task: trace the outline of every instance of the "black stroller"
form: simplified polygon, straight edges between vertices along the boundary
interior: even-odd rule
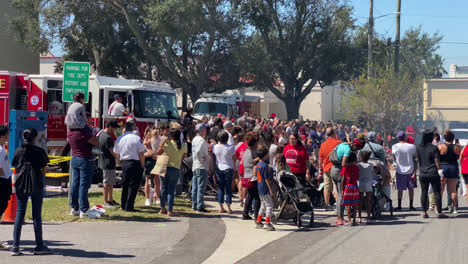
[[[389,203],[390,215],[393,216],[393,206],[391,198],[387,196],[384,190],[383,179],[384,181],[384,173],[385,175],[384,168],[382,162],[374,160],[368,160],[374,166],[374,170],[376,175],[375,180],[373,183],[373,188],[371,204],[371,212],[374,219],[378,219],[380,218],[385,207],[385,204]]]
[[[275,225],[280,218],[285,220],[292,219],[298,228],[302,227],[302,222],[301,217],[307,213],[311,213],[311,219],[310,217],[309,227],[314,226],[314,209],[311,197],[311,192],[313,191],[313,187],[309,186],[304,186],[307,184],[301,184],[301,181],[294,174],[286,172],[280,172],[277,176],[279,188],[280,209],[273,218],[273,222]]]

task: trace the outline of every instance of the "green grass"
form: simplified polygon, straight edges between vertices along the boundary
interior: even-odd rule
[[[153,205],[150,207],[144,207],[145,197],[142,195],[137,195],[135,203],[135,208],[140,212],[125,212],[120,209],[120,207],[110,208],[106,208],[106,214],[101,219],[80,219],[69,215],[71,209],[68,203],[68,197],[56,197],[44,199],[42,211],[42,217],[43,221],[60,222],[67,222],[76,221],[80,222],[93,221],[129,221],[152,222],[162,221],[168,217],[164,215],[159,215],[160,205]],[[174,212],[177,214],[190,214],[191,210],[191,202],[187,199],[176,198],[174,208]],[[102,192],[93,192],[88,194],[90,205],[90,207],[97,205],[102,205],[103,201],[103,196]],[[121,194],[121,190],[114,190],[114,200],[120,203]],[[31,206],[31,202],[29,201],[26,217],[27,220],[32,220]]]

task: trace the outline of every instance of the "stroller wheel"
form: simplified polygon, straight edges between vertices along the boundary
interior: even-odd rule
[[[297,215],[297,227],[300,228],[302,227],[302,220],[301,218],[302,214],[298,212]]]
[[[276,225],[278,221],[278,216],[275,214],[273,214],[271,218],[271,222]]]

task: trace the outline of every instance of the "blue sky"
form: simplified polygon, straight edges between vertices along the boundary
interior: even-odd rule
[[[401,0],[401,34],[403,35],[407,29],[421,25],[424,32],[434,33],[439,32],[444,38],[441,42],[461,42],[466,44],[461,44],[441,43],[438,52],[445,60],[444,68],[449,71],[449,64],[468,65],[468,4],[468,0]],[[386,38],[391,37],[393,41],[395,37],[395,15],[392,14],[375,20],[375,31]],[[369,0],[350,0],[350,4],[354,7],[354,15],[359,25],[367,22],[369,13]],[[374,0],[374,17],[376,17],[396,12],[397,0]]]
[[[406,30],[412,27],[422,26],[423,31],[431,33],[438,32],[445,37],[441,42],[457,42],[468,43],[468,0],[402,0],[401,29],[402,36]],[[441,43],[440,48],[438,52],[445,60],[444,68],[449,71],[449,64],[468,65],[468,44],[461,44]],[[391,37],[394,41],[395,33],[395,15],[393,14],[375,20],[375,31],[386,38]],[[354,15],[360,25],[364,24],[368,21],[369,5],[369,0],[349,0],[349,2],[354,8]],[[374,17],[376,17],[396,12],[396,0],[374,0]],[[64,53],[59,46],[51,50],[56,56],[60,56]]]

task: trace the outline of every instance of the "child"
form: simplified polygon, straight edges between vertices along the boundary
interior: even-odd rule
[[[362,215],[361,217],[362,206],[365,201],[363,199],[364,193],[366,197],[367,222],[368,224],[371,223],[371,210],[372,180],[374,176],[374,169],[372,164],[368,163],[369,157],[370,159],[371,152],[366,151],[362,151],[358,154],[360,154],[360,158],[361,162],[358,164],[359,170],[359,193],[360,193],[359,197],[361,201],[359,205],[359,213],[360,223],[362,223]]]
[[[269,157],[269,152],[267,148],[262,147],[257,150],[257,155],[260,160],[254,168],[254,172],[257,177],[257,182],[258,190],[260,198],[261,205],[256,222],[256,228],[265,228],[269,231],[275,231],[274,227],[270,221],[273,211],[274,206],[272,196],[272,182],[273,176],[271,171],[269,167],[266,163]],[[264,213],[266,218],[266,222],[265,227],[262,223],[262,217]]]
[[[353,207],[352,215],[353,221],[351,225],[357,225],[356,220],[356,208],[359,204],[359,189],[358,185],[359,169],[356,164],[357,160],[355,152],[351,152],[350,157],[349,155],[348,165],[342,168],[341,173],[342,177],[343,197],[343,201],[342,203],[346,208],[348,219],[348,225],[351,221],[351,207]]]
[[[88,123],[86,115],[85,102],[85,95],[82,93],[76,93],[73,97],[74,103],[69,106],[66,116],[65,121],[66,126],[71,130],[78,130],[88,128],[89,130]]]

